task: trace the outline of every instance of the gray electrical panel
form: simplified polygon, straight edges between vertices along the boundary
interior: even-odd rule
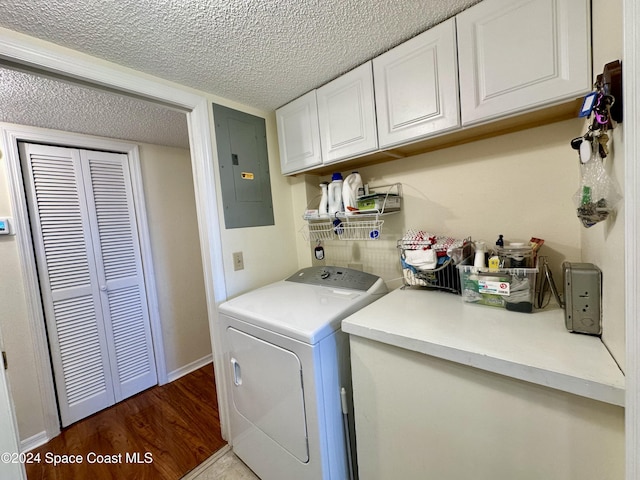
[[[270,182],[265,123],[265,119],[218,105],[213,103],[213,109],[221,185],[225,224],[228,229],[235,228],[274,225],[273,207]]]

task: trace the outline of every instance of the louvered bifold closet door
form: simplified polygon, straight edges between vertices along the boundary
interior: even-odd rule
[[[90,215],[91,228],[94,233],[94,250],[97,260],[97,271],[107,338],[110,351],[110,359],[116,402],[157,384],[157,380],[139,243],[133,199],[133,194],[127,156],[123,154],[80,150]]]
[[[20,148],[39,276],[62,424],[65,426],[113,404],[114,398],[106,337],[102,315],[91,232],[88,228],[89,214],[82,179],[82,170],[79,152],[73,149],[20,143]]]

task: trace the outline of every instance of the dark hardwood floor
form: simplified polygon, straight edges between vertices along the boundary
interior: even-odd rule
[[[221,436],[213,370],[210,364],[169,384],[154,387],[66,428],[60,435],[44,445],[31,451],[35,461],[39,457],[39,461],[26,465],[28,480],[81,480],[134,479],[175,480],[180,478],[226,444]],[[68,462],[73,459],[81,459],[83,463],[60,463],[54,467],[53,461]]]

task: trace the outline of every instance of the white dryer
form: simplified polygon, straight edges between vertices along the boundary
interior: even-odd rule
[[[228,373],[228,397],[231,420],[230,428],[233,451],[263,480],[346,480],[350,477],[349,452],[355,452],[354,446],[348,451],[347,438],[354,440],[348,335],[342,332],[340,326],[344,318],[387,293],[387,287],[379,277],[356,270],[324,266],[303,269],[286,279],[247,293],[221,304],[219,308]],[[344,433],[341,400],[341,388],[347,391],[350,425],[349,437]]]

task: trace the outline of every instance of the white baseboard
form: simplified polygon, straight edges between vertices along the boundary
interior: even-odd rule
[[[33,449],[43,445],[50,440],[48,436],[46,431],[42,431],[42,432],[20,441],[20,450],[22,453],[27,452]]]
[[[168,373],[168,383],[176,380],[181,377],[190,373],[212,362],[213,358],[212,354],[208,355],[190,363],[173,371]]]

